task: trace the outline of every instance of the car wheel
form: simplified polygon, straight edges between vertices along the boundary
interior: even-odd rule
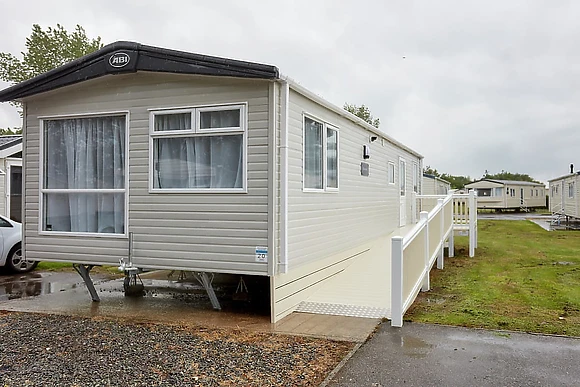
[[[23,273],[28,272],[32,270],[37,266],[38,262],[36,261],[30,261],[23,257],[22,253],[21,244],[19,243],[13,247],[7,257],[6,265],[9,270],[13,272],[19,273]]]

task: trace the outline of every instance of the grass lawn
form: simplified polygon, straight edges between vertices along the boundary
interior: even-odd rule
[[[580,336],[580,231],[546,231],[530,221],[511,221],[487,220],[478,222],[479,232],[479,243],[475,258],[469,258],[467,237],[456,237],[456,258],[445,258],[445,270],[431,270],[431,291],[420,294],[405,316],[406,321],[435,323],[473,327]]]

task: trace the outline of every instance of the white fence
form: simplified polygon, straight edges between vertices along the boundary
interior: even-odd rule
[[[438,269],[443,269],[445,240],[449,243],[449,256],[453,256],[454,248],[454,231],[461,233],[465,232],[469,234],[470,257],[473,257],[477,246],[477,211],[476,198],[474,192],[467,194],[455,194],[451,192],[448,196],[424,195],[416,196],[417,202],[415,207],[420,210],[419,221],[405,237],[398,236],[392,237],[391,274],[391,326],[401,327],[403,323],[403,316],[415,299],[420,290],[426,291],[430,289],[430,280],[429,273],[436,260]]]

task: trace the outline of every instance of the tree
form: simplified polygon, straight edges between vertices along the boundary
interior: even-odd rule
[[[0,136],[22,134],[22,129],[16,128],[11,129],[9,128],[3,129],[5,128],[0,128]]]
[[[504,170],[503,169],[500,173],[490,174],[486,169],[484,178],[501,180],[522,181],[540,183],[540,182],[536,180],[527,174],[517,173],[511,173]]]
[[[101,38],[89,39],[86,35],[84,28],[79,25],[70,33],[59,24],[54,28],[50,27],[45,31],[37,24],[33,24],[31,35],[25,40],[26,51],[22,53],[22,61],[10,53],[0,53],[0,79],[11,84],[19,83],[63,65],[73,60],[102,48]],[[15,107],[20,105],[14,102]]]
[[[368,107],[364,105],[358,106],[352,104],[345,103],[343,107],[344,109],[360,118],[370,124],[377,128],[379,127],[380,123],[380,119],[378,118],[375,119],[372,115]]]

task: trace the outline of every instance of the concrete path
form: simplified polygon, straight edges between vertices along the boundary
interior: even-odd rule
[[[328,384],[328,386],[404,386],[408,387],[447,386],[580,386],[580,339],[507,332],[501,332],[432,325],[407,323],[401,328],[392,328],[385,322],[373,337],[360,348]]]

